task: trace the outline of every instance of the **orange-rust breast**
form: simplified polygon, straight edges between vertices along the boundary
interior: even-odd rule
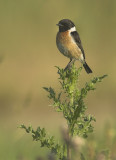
[[[75,41],[73,40],[72,36],[71,36],[69,31],[65,31],[67,32],[59,32],[57,33],[56,42],[58,48],[61,53],[66,56],[70,58],[74,58],[80,60],[82,57],[81,58],[82,54],[82,53],[80,49],[77,45]]]

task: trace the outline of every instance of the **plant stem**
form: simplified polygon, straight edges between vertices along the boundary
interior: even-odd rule
[[[68,135],[67,133],[68,138],[67,145],[67,160],[71,160],[71,151],[70,142],[71,138],[70,140],[70,134],[68,129]]]

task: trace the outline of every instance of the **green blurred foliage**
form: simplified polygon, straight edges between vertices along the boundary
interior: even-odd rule
[[[63,18],[68,18],[74,21],[81,38],[86,55],[87,62],[93,70],[93,74],[88,76],[83,70],[81,80],[82,84],[91,77],[105,74],[109,75],[107,79],[102,86],[98,88],[97,92],[89,94],[89,98],[86,102],[92,114],[96,116],[96,131],[102,128],[105,120],[111,121],[111,123],[115,123],[115,116],[116,108],[115,110],[116,98],[115,99],[116,91],[116,76],[115,71],[116,65],[115,61],[116,57],[115,51],[116,51],[116,0],[90,0],[86,1],[78,0],[58,0],[60,1],[52,0],[10,0],[1,0],[0,5],[0,76],[0,124],[2,128],[0,132],[2,140],[4,144],[0,143],[0,147],[3,150],[2,155],[6,157],[1,159],[13,159],[12,154],[15,158],[16,153],[14,154],[13,148],[18,150],[17,146],[20,146],[22,142],[21,138],[15,142],[14,137],[17,136],[17,126],[22,123],[36,125],[41,124],[49,128],[53,132],[57,135],[58,129],[57,129],[62,123],[62,117],[53,112],[48,105],[49,103],[43,90],[42,87],[52,85],[57,88],[60,86],[56,86],[57,76],[55,66],[65,67],[69,60],[60,54],[56,47],[55,37],[58,30],[56,23]],[[6,139],[8,132],[13,145],[8,144]],[[80,62],[76,62],[76,66],[80,66]],[[4,155],[7,147],[8,154]],[[21,148],[20,152],[24,152],[24,148]],[[16,147],[13,146],[17,143]]]

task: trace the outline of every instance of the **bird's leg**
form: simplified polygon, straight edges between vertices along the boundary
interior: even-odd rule
[[[70,59],[69,63],[67,65],[64,70],[66,71],[66,70],[71,68],[73,63],[75,62],[75,59]]]

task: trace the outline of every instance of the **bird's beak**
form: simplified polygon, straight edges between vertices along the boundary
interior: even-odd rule
[[[64,25],[57,23],[59,24],[55,24],[58,26],[62,26]]]

